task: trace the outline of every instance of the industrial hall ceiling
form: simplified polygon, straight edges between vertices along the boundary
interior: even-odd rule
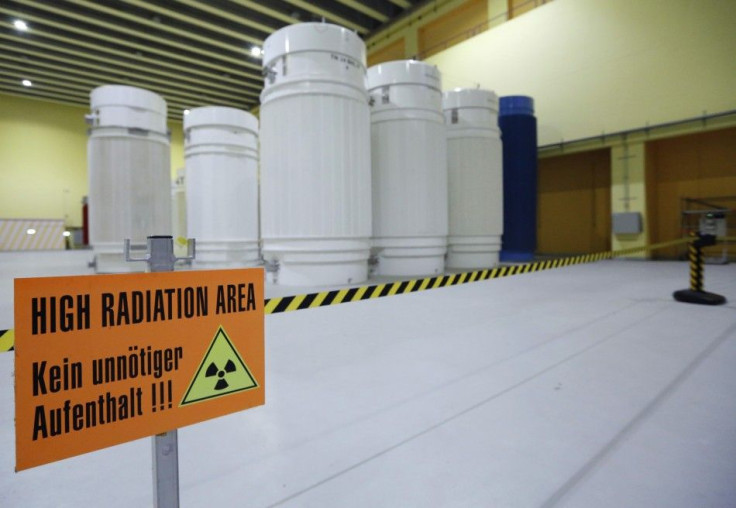
[[[365,38],[425,2],[418,0],[263,0],[259,1],[239,0],[1,0],[0,5],[0,92],[85,106],[89,104],[89,91],[102,84],[126,84],[154,91],[166,99],[171,119],[180,120],[185,109],[207,105],[223,105],[249,110],[258,105],[263,82],[259,52],[265,38],[274,31],[294,23],[322,20],[349,28]]]

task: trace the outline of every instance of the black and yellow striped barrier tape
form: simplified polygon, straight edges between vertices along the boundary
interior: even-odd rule
[[[468,272],[386,283],[305,294],[265,299],[265,314],[273,314],[334,305],[421,291],[510,276],[599,261],[678,245],[690,242],[690,237],[639,247],[534,262],[523,264],[518,264]],[[0,352],[12,350],[14,341],[13,330],[0,330]],[[734,240],[730,238],[719,238],[719,240]]]
[[[399,281],[381,284],[307,294],[273,298],[265,300],[265,314],[271,314],[327,306],[432,289],[533,272],[592,262],[686,243],[691,240],[686,238],[657,244],[639,247],[528,263],[503,266],[495,268],[412,280]]]

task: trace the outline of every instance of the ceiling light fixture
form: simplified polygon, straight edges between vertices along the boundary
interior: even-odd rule
[[[21,82],[23,86],[27,87],[31,87],[33,84],[30,80],[26,79],[23,79]]]
[[[256,57],[260,57],[262,54],[262,49],[258,46],[252,46],[250,51],[252,55]]]
[[[33,235],[37,233],[36,229],[30,228],[26,230],[26,234],[31,235]]]
[[[183,115],[185,115],[185,116],[189,114],[190,112],[190,110],[188,109],[184,109],[183,111]]]
[[[28,30],[28,26],[26,22],[22,20],[18,19],[17,19],[15,20],[14,20],[13,24],[16,29],[20,31],[26,31]]]

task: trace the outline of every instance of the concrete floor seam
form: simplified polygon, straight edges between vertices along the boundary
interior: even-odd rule
[[[416,399],[428,397],[440,389],[472,378],[490,369],[514,360],[534,351],[554,343],[560,339],[582,331],[589,327],[594,326],[606,320],[619,315],[633,308],[638,308],[641,302],[633,302],[622,307],[602,314],[595,318],[579,325],[571,327],[558,333],[551,338],[509,356],[486,365],[464,375],[460,376],[436,386],[431,389],[396,402],[384,408],[381,413],[386,413]],[[353,426],[374,417],[378,414],[374,413],[342,423],[340,427],[344,428]],[[334,433],[336,429],[330,429],[311,436],[311,441],[323,438]],[[286,448],[284,450],[296,449],[304,444],[303,442]],[[624,331],[631,327],[627,326],[618,332]],[[216,479],[214,475],[210,480]],[[655,314],[662,310],[658,309]]]
[[[666,386],[657,394],[655,398],[630,421],[596,454],[548,499],[539,508],[552,508],[561,504],[571,493],[575,487],[587,477],[629,436],[657,409],[661,406],[672,393],[688,379],[703,362],[710,355],[729,338],[736,336],[736,325],[733,325],[715,339]]]
[[[526,378],[501,391],[496,393],[485,399],[395,444],[353,465],[291,495],[269,506],[271,508],[283,505],[310,491],[335,479],[399,448],[404,445],[432,432],[442,426],[467,414],[505,395],[539,377],[590,351],[616,337],[622,333],[639,325],[667,309],[661,308],[654,312],[599,340]]]

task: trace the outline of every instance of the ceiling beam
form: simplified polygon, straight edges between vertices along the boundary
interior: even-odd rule
[[[138,76],[131,77],[127,76],[118,76],[102,72],[81,70],[77,68],[73,69],[60,65],[56,65],[34,59],[33,60],[7,53],[0,54],[0,62],[11,61],[26,67],[26,71],[30,73],[42,73],[49,76],[65,76],[65,79],[71,80],[74,76],[93,77],[93,81],[101,84],[108,83],[125,82],[121,84],[134,84],[143,88],[152,87],[161,90],[168,89],[168,87],[180,87],[187,91],[205,90],[200,88],[194,88],[188,85],[182,86],[169,80],[161,79],[149,76],[144,77]],[[236,95],[232,92],[221,91],[210,88],[206,91],[211,95],[229,98]],[[243,89],[237,97],[250,98],[259,97],[258,93]],[[39,67],[62,72],[39,71]],[[187,92],[171,88],[171,90],[183,95]],[[21,70],[21,66],[16,65],[15,68]],[[159,86],[161,84],[166,85],[166,88]]]
[[[237,16],[233,12],[224,11],[205,2],[198,1],[198,2],[183,0],[178,0],[178,2],[219,17],[231,22],[235,20],[242,25],[248,26],[264,33],[269,34],[276,30],[275,27],[267,25],[245,18]],[[136,2],[136,6],[138,3],[145,4],[145,9],[154,10],[162,14],[191,23],[193,18],[168,9],[155,6],[147,2]]]
[[[149,28],[153,33],[158,32],[165,32],[173,34],[178,38],[185,38],[197,40],[204,43],[212,43],[212,37],[203,36],[193,32],[184,30],[161,23],[136,15],[129,13],[124,10],[108,7],[98,2],[83,0],[65,0],[66,2],[101,12],[116,18],[124,19]],[[231,30],[224,27],[215,27],[211,29],[216,33],[224,34],[238,40],[252,44],[261,44],[262,40],[237,31]]]
[[[35,81],[31,87],[23,87],[23,91],[32,91],[39,90],[50,93],[56,93],[80,98],[80,100],[89,101],[89,91],[84,89],[80,90],[73,87],[60,87],[56,84],[53,88],[48,86],[42,82],[36,83]],[[5,83],[11,85],[14,83],[19,83],[19,80],[8,79],[4,77],[5,78],[0,78],[0,83]]]
[[[43,82],[38,84],[34,84],[32,87],[22,87],[24,91],[40,91],[46,93],[55,93],[72,97],[77,97],[81,100],[85,101],[89,101],[89,92],[70,90],[55,88],[54,89],[48,88]],[[11,86],[14,85],[23,86],[19,84],[19,80],[16,80],[0,77],[0,83]]]
[[[389,20],[388,16],[378,11],[367,6],[360,2],[353,0],[336,0],[340,3],[352,9],[360,12],[382,23],[384,23]]]
[[[206,21],[155,5],[150,2],[141,0],[118,0],[127,4],[171,17],[192,25],[209,30],[215,33],[226,33],[242,40],[255,44],[262,44],[263,39],[259,37],[255,37],[233,30],[231,30],[221,25],[213,24]],[[252,23],[248,19],[232,17],[230,20],[246,27]],[[255,29],[269,33],[273,30],[269,27],[257,28]],[[164,25],[164,23],[158,23],[154,22],[157,26]],[[256,28],[251,26],[250,28]]]
[[[20,68],[12,63],[6,63],[2,61],[3,56],[0,56],[0,68],[8,69],[11,71],[6,75],[15,76],[22,80],[25,76],[33,82],[38,81],[44,83],[52,82],[61,84],[65,81],[70,82],[79,84],[69,88],[80,88],[89,92],[92,89],[107,83],[98,79],[87,79],[74,75],[60,75],[54,72],[44,71],[37,69]],[[155,92],[168,97],[176,97],[184,101],[203,102],[203,97],[199,94],[184,92],[165,87],[155,87]],[[239,101],[233,101],[233,97],[229,98],[214,98],[211,93],[205,92],[209,99],[217,103],[217,105],[229,105],[235,107],[242,107],[242,103],[252,102],[252,99]],[[132,86],[142,86],[133,79],[121,84]],[[52,77],[51,81],[43,77]]]
[[[149,75],[137,76],[133,76],[133,80],[138,78],[151,82],[175,85],[177,86],[193,88],[189,83],[202,84],[207,86],[193,89],[200,90],[209,90],[213,88],[222,90],[224,92],[216,92],[222,94],[229,94],[233,92],[231,86],[197,80],[187,80],[187,83],[173,83],[171,77],[166,73],[167,78],[161,78]],[[55,62],[66,63],[78,67],[82,67],[86,69],[92,69],[96,73],[106,73],[121,74],[113,79],[116,81],[131,80],[130,74],[109,66],[100,65],[82,60],[77,60],[70,58],[54,56],[53,58]],[[15,51],[15,52],[40,58],[49,58],[48,53],[26,48],[19,49],[14,47],[6,46],[9,51]],[[259,95],[258,92],[252,92],[249,90],[244,90],[239,93],[255,97]],[[255,88],[260,91],[260,86]]]
[[[87,42],[69,37],[62,36],[41,30],[35,28],[34,34],[53,40],[63,42],[68,44],[72,47],[76,46],[129,59],[133,61],[137,60],[141,63],[118,64],[125,67],[129,67],[151,72],[153,67],[158,68],[164,67],[172,70],[176,72],[182,71],[181,66],[176,64],[149,57],[142,54],[132,53]],[[201,70],[191,67],[185,70],[185,72],[202,76],[217,80],[227,80],[231,78],[211,72]],[[256,77],[227,68],[222,67],[222,72],[235,74],[247,78],[255,79]],[[110,59],[93,53],[82,52],[85,57],[101,61],[107,61]],[[32,39],[19,37],[15,40],[25,43],[30,43]],[[53,49],[61,51],[61,46],[52,46]],[[144,67],[142,63],[147,63],[150,67]],[[231,80],[238,85],[241,81]],[[80,52],[78,48],[74,52]]]
[[[88,30],[54,20],[28,14],[24,14],[13,10],[0,7],[0,12],[13,16],[18,17],[41,24],[50,26],[65,31],[113,43],[121,46],[125,46],[149,53],[160,55],[187,63],[191,63],[191,59],[179,53],[163,50],[151,45],[141,44],[133,42],[129,39],[123,39],[114,37],[105,32],[97,32]],[[238,59],[207,51],[198,51],[209,57],[232,63],[239,66],[247,66],[259,72],[262,66],[252,64],[242,59]],[[260,72],[247,73],[239,71],[213,63],[209,60],[204,60],[202,65],[224,72],[231,72],[242,75],[243,77],[260,78]],[[34,33],[52,38],[60,36],[42,30],[36,25],[33,30]],[[86,44],[76,39],[67,39],[75,43]]]
[[[264,14],[287,24],[292,24],[299,23],[300,20],[291,16],[282,13],[266,6],[264,2],[255,2],[248,0],[230,0],[230,2],[260,13]],[[193,0],[178,0],[188,4],[200,4],[200,2]]]
[[[391,2],[392,3],[404,9],[409,9],[412,5],[411,3],[405,0],[390,0]]]
[[[215,39],[202,36],[191,32],[185,33],[168,26],[162,26],[150,20],[132,15],[125,16],[126,20],[136,22],[153,30],[145,30],[133,29],[121,24],[111,23],[98,18],[94,18],[77,13],[72,13],[66,9],[47,4],[39,4],[32,0],[13,0],[17,3],[28,5],[41,10],[101,27],[108,30],[133,36],[175,48],[180,50],[182,43],[178,41],[173,41],[156,34],[162,31],[175,34],[179,38],[184,37],[194,41],[205,43],[210,46],[215,46],[233,52],[233,45]],[[219,55],[210,51],[202,49],[193,44],[187,47],[188,51],[206,56]],[[243,60],[242,65],[256,69],[261,69],[260,65]],[[111,9],[95,4],[92,8],[104,13]]]
[[[197,106],[200,101],[240,107],[249,103],[256,105],[263,85],[261,60],[251,54],[252,45],[262,46],[264,39],[283,26],[322,18],[368,37],[379,24],[382,31],[392,30],[392,15],[406,11],[396,20],[400,26],[422,14],[430,6],[443,8],[465,0],[338,0],[331,2],[320,0],[280,0],[271,2],[260,0],[4,0],[0,1],[0,73],[10,80],[25,74],[45,89],[25,90],[18,81],[14,86],[1,82],[3,88],[15,88],[14,93],[50,94],[56,81],[60,97],[79,96],[74,100],[86,105],[88,101],[87,92],[95,86],[107,83],[118,83],[150,89],[166,97],[172,108]],[[12,28],[12,17],[28,20],[31,29],[23,34]]]
[[[348,28],[352,29],[364,34],[366,34],[370,31],[367,27],[360,25],[340,16],[312,4],[303,0],[285,0],[286,2],[299,8],[307,11]]]
[[[164,76],[173,79],[171,71],[163,70],[156,67],[144,67],[132,65],[128,62],[98,56],[86,53],[83,57],[104,63],[111,64],[130,71],[137,71]],[[217,80],[224,82],[230,82],[237,86],[242,86],[243,83],[228,78],[216,76],[206,75],[210,78],[215,78],[206,81],[188,76],[177,74],[176,79],[180,81],[184,81],[229,90],[232,88],[224,84],[220,84]],[[29,45],[75,56],[80,56],[78,51],[60,46],[29,39],[23,39],[22,44]],[[78,65],[90,67],[87,63],[83,63],[78,60],[73,60],[55,57],[55,60],[61,61],[66,60],[72,62],[79,62]],[[17,38],[15,37],[0,33],[0,39],[9,39],[17,42]],[[100,65],[96,67],[106,71],[108,66]],[[39,54],[43,57],[43,53]]]
[[[22,93],[18,92],[14,87],[5,85],[0,82],[0,90],[4,93],[28,99],[29,98],[35,98],[37,95],[45,98],[56,99],[60,102],[81,106],[89,106],[89,98],[83,99],[56,93],[52,91],[48,91],[28,89],[24,89]]]

